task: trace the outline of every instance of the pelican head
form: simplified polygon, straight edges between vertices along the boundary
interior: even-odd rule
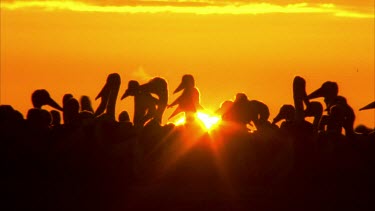
[[[233,102],[243,102],[248,101],[248,98],[246,94],[244,93],[237,93],[235,97],[235,101]]]
[[[47,129],[50,125],[52,121],[52,118],[50,113],[46,110],[38,108],[33,108],[28,110],[26,121],[30,123],[30,126],[37,128],[41,128]]]
[[[273,120],[272,124],[276,124],[278,122],[283,119],[286,119],[288,121],[292,121],[294,118],[295,113],[295,109],[293,105],[286,104],[281,107],[279,112],[278,114]]]
[[[89,111],[93,113],[94,112],[92,106],[90,98],[87,96],[83,95],[80,99],[81,110],[84,111]]]
[[[130,118],[128,112],[126,111],[122,111],[119,115],[118,120],[119,118],[119,122],[130,122]]]
[[[329,98],[330,98],[334,97],[338,95],[338,87],[337,83],[329,81],[323,83],[323,85],[318,89],[314,91],[314,92],[307,96],[309,98],[307,99],[312,99],[320,97]]]
[[[95,99],[96,101],[99,98],[109,95],[112,89],[116,87],[119,87],[121,82],[120,75],[116,73],[113,73],[108,75],[106,83],[100,92]]]
[[[67,102],[74,97],[73,96],[73,95],[69,93],[66,94],[65,93],[62,100],[63,104],[63,108]]]
[[[306,90],[306,83],[305,79],[299,76],[296,76],[293,81],[293,92],[294,98],[303,99],[306,95],[305,88]]]
[[[34,108],[39,108],[39,109],[44,105],[48,105],[52,107],[61,111],[63,110],[61,106],[56,103],[50,96],[48,92],[44,89],[39,89],[41,90],[37,90],[32,93],[32,101]]]
[[[321,103],[320,102],[312,101],[314,102],[310,102],[310,104],[309,104],[304,112],[306,117],[321,116],[323,112],[323,107]]]
[[[139,90],[140,85],[138,81],[132,80],[131,79],[128,83],[128,87],[124,94],[122,95],[121,100],[129,96],[135,96]]]
[[[183,75],[182,80],[180,84],[174,92],[173,92],[174,94],[182,90],[187,88],[191,88],[195,87],[195,80],[193,76],[189,74],[185,74],[187,75]]]
[[[72,97],[66,102],[63,109],[64,109],[63,115],[64,123],[71,123],[77,119],[79,115],[79,101]]]
[[[215,113],[221,115],[221,116],[223,115],[230,110],[230,109],[233,105],[233,101],[227,100],[225,100],[225,101],[221,103],[219,109],[217,109]]]

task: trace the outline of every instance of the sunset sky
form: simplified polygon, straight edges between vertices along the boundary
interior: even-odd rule
[[[237,92],[245,92],[250,99],[261,100],[269,106],[271,114],[270,119],[274,118],[283,104],[292,104],[292,82],[294,76],[298,75],[306,78],[308,94],[312,92],[328,80],[337,82],[339,86],[339,94],[345,96],[357,115],[355,125],[364,124],[370,127],[375,127],[375,110],[359,111],[357,110],[375,100],[374,41],[374,0],[268,0],[260,1],[238,0],[141,0],[124,1],[116,0],[105,1],[93,0],[71,1],[1,1],[1,53],[0,104],[10,104],[16,109],[25,114],[31,106],[31,93],[36,89],[45,88],[60,105],[64,93],[72,93],[77,99],[82,95],[90,96],[95,109],[99,103],[93,100],[104,84],[109,73],[118,72],[122,80],[119,96],[125,92],[129,80],[138,80],[142,83],[155,76],[164,77],[169,82],[170,103],[178,96],[171,94],[180,82],[183,74],[193,74],[201,94],[201,104],[207,109],[216,110],[222,101],[233,98]],[[123,110],[133,111],[133,98],[117,102],[117,115]],[[164,118],[164,122],[174,109],[169,109]]]

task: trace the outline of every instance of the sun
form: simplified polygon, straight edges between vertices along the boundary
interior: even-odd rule
[[[200,121],[206,130],[208,131],[214,128],[220,122],[221,118],[218,116],[210,114],[206,112],[204,112],[200,111],[196,113],[196,119]],[[175,121],[175,125],[182,125],[186,123],[185,118],[183,115],[182,117],[178,119]]]
[[[196,116],[203,124],[207,130],[209,130],[213,128],[214,126],[218,124],[221,118],[218,116],[216,116],[201,112],[197,112]]]

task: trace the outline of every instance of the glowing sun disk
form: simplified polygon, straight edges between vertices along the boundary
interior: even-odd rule
[[[196,115],[196,119],[200,121],[202,123],[206,130],[210,130],[211,129],[216,125],[218,124],[221,119],[219,116],[217,116],[202,112],[197,112]],[[186,123],[186,120],[184,116],[175,121],[175,125],[182,125]]]
[[[200,112],[198,112],[197,115],[198,119],[203,123],[207,130],[209,130],[220,121],[220,117],[216,116],[213,116],[206,113]]]

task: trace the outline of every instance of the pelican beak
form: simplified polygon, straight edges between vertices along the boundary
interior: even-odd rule
[[[52,107],[61,111],[63,111],[63,108],[59,105],[51,98],[49,98],[46,104]]]
[[[96,100],[102,97],[110,92],[110,85],[109,87],[108,83],[106,83],[95,99]]]
[[[312,99],[320,97],[323,97],[324,95],[324,90],[322,86],[321,88],[320,88],[316,90],[312,93],[307,96],[308,99]]]
[[[127,97],[131,95],[130,94],[129,90],[126,90],[124,94],[122,95],[121,100],[122,100]]]
[[[282,119],[283,119],[283,113],[280,113],[273,119],[272,124],[276,124],[277,123]]]
[[[184,81],[183,83],[182,81],[180,84],[173,93],[174,94],[181,91],[182,90],[186,88],[185,85]]]
[[[359,108],[360,111],[364,110],[371,109],[375,108],[375,101],[369,104],[364,107],[363,106],[360,110]]]

